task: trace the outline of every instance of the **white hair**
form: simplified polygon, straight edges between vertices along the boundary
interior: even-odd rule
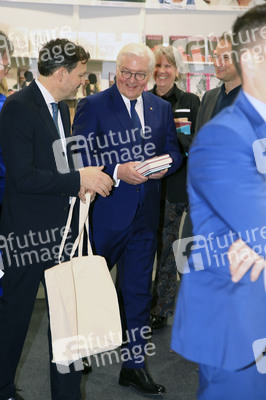
[[[119,52],[117,58],[117,66],[121,66],[121,60],[124,55],[134,55],[138,57],[143,57],[147,56],[149,60],[148,68],[150,74],[153,70],[155,65],[155,58],[153,53],[149,47],[144,44],[141,44],[132,43],[125,45]]]

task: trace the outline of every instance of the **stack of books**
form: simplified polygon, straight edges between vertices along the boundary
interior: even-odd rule
[[[173,161],[169,154],[159,156],[146,160],[139,164],[135,167],[136,171],[137,171],[144,176],[148,176],[149,175],[171,167],[171,164]]]

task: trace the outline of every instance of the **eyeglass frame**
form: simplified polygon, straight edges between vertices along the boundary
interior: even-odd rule
[[[5,73],[8,73],[11,69],[12,68],[10,64],[5,65],[1,63],[0,62],[0,66],[5,67],[3,69]]]
[[[148,75],[149,74],[141,73],[142,72],[133,73],[129,71],[120,70],[120,72],[123,78],[127,79],[131,79],[132,75],[134,75],[136,80],[136,81],[140,82],[144,80],[145,80],[145,79]],[[137,75],[142,75],[144,76],[143,79],[137,79]],[[127,78],[123,75],[124,73],[129,74],[131,75]]]

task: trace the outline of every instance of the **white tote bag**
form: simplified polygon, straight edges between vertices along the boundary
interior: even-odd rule
[[[88,211],[91,197],[87,194],[85,205],[80,201],[79,233],[73,246],[69,261],[61,263],[45,271],[45,276],[48,298],[52,343],[53,363],[67,365],[83,357],[115,349],[122,344],[122,333],[118,301],[115,287],[104,257],[93,255],[90,243],[88,238],[88,256],[82,256],[84,225],[88,228]],[[72,197],[72,201],[65,231],[61,244],[59,254],[60,260],[64,247],[66,238],[69,231],[74,206],[76,199]],[[78,258],[73,256],[78,247]]]

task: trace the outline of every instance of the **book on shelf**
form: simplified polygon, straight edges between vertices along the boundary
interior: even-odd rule
[[[157,46],[163,44],[163,35],[147,35],[145,36],[146,44],[152,51],[154,51]]]
[[[214,52],[217,46],[218,42],[220,38],[219,37],[211,36],[210,38],[210,36],[206,39],[208,48],[207,46],[208,51],[207,60],[209,62],[213,62],[214,60]]]
[[[169,45],[171,45],[177,49],[181,53],[183,60],[184,61],[188,61],[188,55],[186,51],[187,51],[188,36],[182,35],[170,35],[169,38]]]
[[[188,61],[197,62],[205,62],[206,60],[206,46],[207,46],[205,38],[201,36],[197,36],[193,37],[189,36],[187,39],[186,52]]]
[[[147,176],[154,173],[158,172],[162,170],[170,168],[173,161],[169,154],[165,154],[167,155],[157,156],[146,160],[139,164],[135,167],[136,171],[143,175],[143,176]]]

